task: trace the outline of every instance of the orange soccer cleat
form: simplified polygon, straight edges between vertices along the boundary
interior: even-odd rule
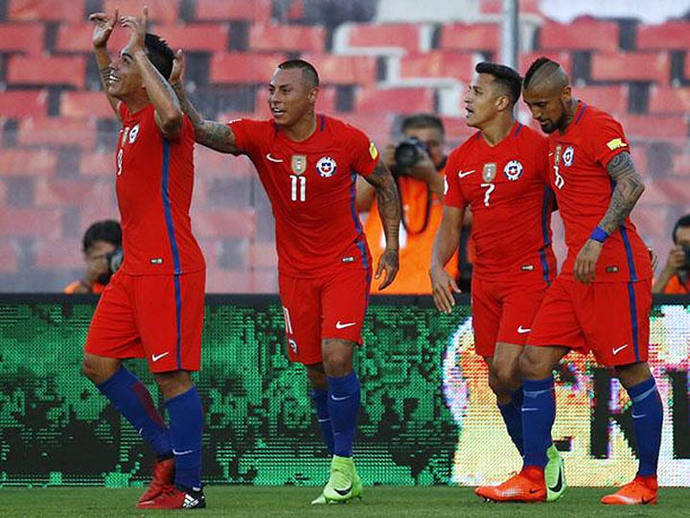
[[[205,497],[200,487],[195,490],[182,490],[174,486],[167,486],[155,499],[140,503],[136,507],[140,509],[165,509],[169,510],[180,509],[198,509],[206,507]]]
[[[633,481],[623,486],[615,493],[605,496],[601,499],[601,503],[615,505],[636,505],[657,504],[658,498],[658,485],[656,476],[644,477],[637,475]]]
[[[546,501],[546,487],[543,470],[534,466],[527,466],[519,473],[498,486],[480,486],[475,489],[474,493],[488,501],[501,502],[542,502]]]
[[[150,501],[154,499],[162,493],[164,489],[173,484],[175,461],[173,457],[168,459],[160,460],[156,461],[153,467],[153,475],[148,488],[141,496],[138,501],[138,503],[142,503]]]

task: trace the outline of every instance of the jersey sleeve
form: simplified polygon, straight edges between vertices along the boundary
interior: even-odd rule
[[[591,156],[594,160],[605,168],[610,160],[616,155],[623,151],[630,151],[629,144],[621,124],[608,114],[603,113],[592,121],[593,123],[586,142],[586,146]]]
[[[235,141],[235,146],[241,154],[246,154],[251,156],[257,147],[257,144],[260,138],[260,130],[261,124],[259,120],[243,119],[236,119],[226,123],[233,133]]]
[[[460,170],[459,149],[451,154],[445,166],[444,185],[444,197],[443,204],[446,206],[455,207],[461,209],[465,207],[466,203],[457,173]]]
[[[364,177],[368,176],[373,172],[379,161],[379,152],[373,141],[370,140],[365,133],[358,129],[350,126],[350,148],[352,159],[352,168],[360,175]]]

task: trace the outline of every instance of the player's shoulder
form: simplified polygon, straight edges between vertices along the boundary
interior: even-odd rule
[[[317,128],[326,129],[337,135],[347,135],[351,137],[366,136],[366,134],[363,130],[352,124],[344,120],[322,114],[317,115]]]
[[[620,123],[612,114],[595,106],[588,104],[583,101],[583,105],[581,109],[581,121],[585,126],[596,125],[604,123],[612,123],[620,125]]]
[[[464,156],[472,152],[473,148],[480,142],[481,138],[481,132],[477,131],[471,136],[452,150],[448,156],[448,162],[459,160]]]
[[[275,131],[275,124],[273,120],[269,119],[255,119],[238,117],[227,121],[227,124],[231,127],[241,127],[258,132]]]
[[[529,126],[519,123],[519,126],[515,129],[515,134],[518,139],[524,142],[527,142],[541,144],[548,143],[548,137],[539,131]]]

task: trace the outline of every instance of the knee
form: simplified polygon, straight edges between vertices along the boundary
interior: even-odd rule
[[[104,361],[100,358],[92,355],[85,355],[82,362],[82,366],[81,370],[83,375],[93,382],[94,384],[99,385],[108,380],[119,368],[120,364],[116,361]]]
[[[343,376],[349,374],[352,370],[352,358],[353,346],[348,342],[341,340],[329,340],[327,345],[323,349],[323,364],[326,375],[337,377]]]
[[[546,374],[544,374],[545,367],[536,355],[532,353],[530,348],[526,347],[520,356],[518,364],[519,373],[523,378],[532,379],[542,379],[549,375],[550,370],[548,368]]]
[[[161,392],[166,400],[173,398],[189,390],[193,385],[190,375],[187,371],[173,371],[175,372],[157,373],[155,375],[155,380]]]
[[[503,392],[517,389],[520,385],[520,380],[517,357],[514,362],[495,362],[492,364],[490,376],[490,385],[492,376]]]
[[[492,368],[489,371],[488,382],[489,386],[495,395],[499,396],[504,395],[507,391],[506,387],[502,384],[500,379]]]

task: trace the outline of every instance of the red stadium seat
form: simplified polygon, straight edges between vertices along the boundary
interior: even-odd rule
[[[0,236],[54,238],[62,235],[63,222],[62,211],[58,209],[18,208],[6,208],[0,210]]]
[[[628,114],[619,116],[620,123],[622,123],[626,134],[630,137],[663,138],[679,138],[687,136],[687,121],[684,115],[665,116],[635,115]]]
[[[85,264],[82,251],[82,243],[77,239],[58,240],[54,239],[48,240],[38,240],[35,249],[35,267],[42,269],[68,268],[71,269],[84,268]]]
[[[229,34],[229,25],[222,23],[196,23],[192,24],[158,25],[154,31],[168,42],[169,46],[175,51],[180,47],[184,51],[223,51],[227,49]]]
[[[628,95],[627,88],[622,85],[612,85],[610,86],[586,86],[573,88],[573,96],[584,101],[588,104],[610,113],[615,116],[627,113],[627,109]]]
[[[253,235],[255,231],[255,218],[254,209],[225,209],[203,210],[194,210],[192,216],[193,226],[195,234],[201,237],[228,236],[235,237],[249,237]]]
[[[675,174],[680,175],[686,175],[690,174],[690,149],[686,146],[682,146],[677,153],[673,154],[673,170]]]
[[[342,117],[344,121],[361,130],[367,134],[370,139],[374,141],[379,148],[382,148],[390,141],[392,125],[394,121],[394,114],[391,112],[375,113],[370,111],[358,111],[360,112],[349,113]]]
[[[480,3],[480,11],[484,14],[502,14],[503,10],[503,0],[482,0]],[[519,11],[520,15],[529,14],[537,14],[541,16],[541,11],[539,8],[539,0],[521,0],[519,3]]]
[[[272,74],[278,64],[285,60],[285,54],[271,54],[215,53],[211,59],[210,72],[210,81],[213,83],[254,83],[267,84],[270,80]]]
[[[19,264],[19,255],[20,251],[18,243],[10,239],[0,239],[0,259],[0,273],[13,273],[17,271]]]
[[[469,53],[461,53],[454,51],[435,50],[427,53],[417,53],[404,56],[401,60],[401,76],[404,78],[422,78],[427,77],[442,78],[452,78],[461,80],[466,82],[470,81],[474,73],[473,62],[473,56]]]
[[[317,99],[316,108],[317,113],[322,113],[328,115],[333,115],[336,111],[337,92],[335,87],[327,86],[322,86],[319,90],[319,94]],[[257,96],[257,100],[264,106],[266,103],[266,99],[261,96]]]
[[[619,37],[619,27],[617,22],[596,20],[591,18],[579,18],[568,24],[562,24],[548,21],[541,27],[540,36],[540,49],[561,50],[601,50],[614,51],[618,49]]]
[[[19,121],[18,142],[24,145],[74,145],[81,146],[86,149],[91,149],[96,142],[96,125],[93,119],[87,120],[56,117],[44,119],[26,119]]]
[[[650,93],[650,100],[649,109],[650,113],[666,113],[671,114],[686,113],[690,113],[690,87],[681,87],[675,88],[654,86]]]
[[[148,6],[149,16],[149,21],[168,23],[172,23],[178,19],[178,6],[179,2],[172,2],[169,0],[104,0],[103,5],[103,10],[108,14],[113,13],[117,8],[120,16],[138,16],[142,14],[143,6]],[[130,33],[127,29],[125,32]]]
[[[70,206],[78,206],[82,204],[86,201],[92,201],[97,202],[108,198],[113,187],[110,181],[97,179],[97,180],[86,179],[82,180],[48,180],[40,179],[35,182],[35,190],[34,199],[37,206],[53,207]]]
[[[376,58],[369,56],[349,56],[321,53],[319,54],[305,54],[302,58],[313,64],[317,70],[322,84],[352,84],[369,85],[375,83],[376,79]]]
[[[254,0],[250,2],[246,0],[196,0],[196,13],[195,18],[198,20],[236,20],[259,21],[266,21],[270,19],[271,15],[271,0]]]
[[[23,176],[48,177],[52,176],[56,170],[57,162],[57,157],[54,151],[42,148],[37,150],[23,149],[0,149],[0,175],[7,176]]]
[[[639,171],[643,174],[645,178],[649,178],[650,176],[648,168],[647,149],[643,146],[635,142],[632,142],[630,148],[630,153],[636,168]]]
[[[95,117],[116,117],[104,92],[100,91],[65,91],[61,94],[60,105],[60,115],[66,117],[84,118]]]
[[[47,116],[47,92],[43,90],[16,90],[0,92],[0,113],[2,117],[13,118],[36,117],[43,117]]]
[[[79,174],[88,177],[96,177],[115,178],[116,167],[115,150],[102,150],[82,153],[80,159]]]
[[[44,28],[42,24],[6,24],[0,25],[0,52],[22,52],[31,55],[39,55],[43,51],[44,45]]]
[[[641,52],[634,53],[618,52],[610,52],[608,53],[597,53],[593,55],[591,65],[591,79],[598,81],[652,81],[665,85],[669,83],[670,75],[670,61],[667,53]]]
[[[54,50],[58,52],[70,52],[87,53],[90,55],[93,51],[92,39],[93,29],[93,24],[86,22],[76,23],[60,24],[57,31]],[[112,33],[108,43],[108,48],[112,55],[117,55],[121,49],[125,47],[129,41],[130,35],[129,31],[116,27]]]
[[[687,21],[671,21],[658,25],[639,25],[637,31],[637,49],[643,49],[674,50],[687,50],[690,46],[690,23]]]
[[[533,52],[526,52],[520,53],[518,61],[519,61],[519,71],[522,76],[524,76],[533,62],[538,58],[543,56],[553,60],[561,65],[564,70],[570,75],[572,72],[572,55],[568,52],[560,51],[535,51]]]
[[[218,177],[241,176],[253,176],[255,173],[253,166],[247,157],[235,157],[231,155],[220,153],[198,145],[195,149],[195,169],[198,176]],[[222,115],[217,119],[220,121],[228,121],[238,117],[227,117]]]
[[[42,21],[75,21],[85,19],[84,6],[86,0],[10,0],[9,4],[8,15],[8,20],[23,21],[33,20]]]
[[[385,89],[363,88],[356,94],[356,111],[360,112],[375,113],[403,113],[434,112],[434,97],[432,89],[422,88],[397,88]]]
[[[70,85],[80,88],[84,88],[86,64],[85,58],[80,56],[60,57],[56,56],[44,57],[29,57],[13,56],[8,61],[7,81],[9,84],[36,85]]]
[[[292,51],[323,52],[325,45],[325,28],[312,26],[283,25],[263,24],[255,24],[250,28],[249,39],[249,48],[256,51],[277,51],[288,52]]]
[[[384,25],[372,24],[354,24],[349,28],[348,41],[350,47],[363,48],[371,47],[376,48],[402,48],[409,52],[417,52],[420,48],[420,36],[421,26],[414,24],[388,24]]]
[[[500,28],[498,24],[486,23],[471,24],[455,23],[456,24],[445,25],[441,27],[440,47],[444,49],[448,49],[468,51],[497,51],[500,44]]]

